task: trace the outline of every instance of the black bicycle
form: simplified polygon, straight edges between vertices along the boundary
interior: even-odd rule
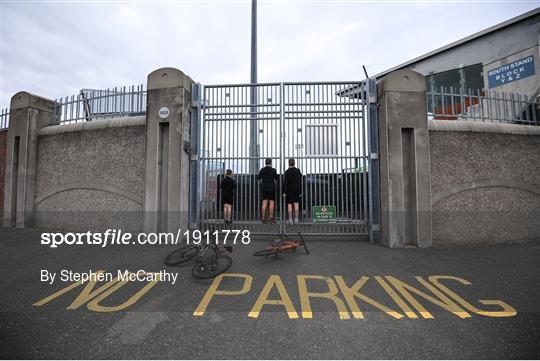
[[[170,253],[164,260],[165,265],[170,266],[177,266],[195,259],[195,263],[192,269],[192,276],[197,279],[208,279],[213,278],[223,273],[229,269],[232,264],[232,258],[228,255],[224,254],[224,250],[220,249],[217,244],[195,244],[185,246]],[[225,251],[232,252],[232,247],[225,247]]]

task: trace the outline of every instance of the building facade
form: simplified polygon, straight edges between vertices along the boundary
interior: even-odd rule
[[[392,71],[400,69],[409,69],[420,73],[426,77],[426,87],[428,92],[440,92],[442,88],[457,93],[473,94],[491,92],[520,94],[527,97],[537,98],[540,90],[540,8],[531,11],[447,45],[378,74],[376,78],[381,78]]]

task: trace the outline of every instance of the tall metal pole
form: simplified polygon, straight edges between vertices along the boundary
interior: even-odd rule
[[[258,132],[257,127],[256,105],[257,103],[257,88],[255,85],[257,82],[257,0],[252,0],[251,15],[251,74],[250,81],[252,85],[251,87],[250,102],[251,106],[250,129],[250,164],[249,168],[251,174],[256,174],[258,169],[258,160],[257,137]]]
[[[251,83],[257,83],[257,0],[252,0],[251,15]]]

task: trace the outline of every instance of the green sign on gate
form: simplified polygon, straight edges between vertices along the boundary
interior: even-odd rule
[[[327,223],[336,222],[336,207],[334,206],[314,206],[312,207],[313,219],[313,223]]]

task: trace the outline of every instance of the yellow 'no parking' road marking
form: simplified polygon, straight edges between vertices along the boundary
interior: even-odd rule
[[[296,275],[300,302],[300,313],[295,307],[288,291],[279,275],[270,275],[247,316],[256,320],[267,305],[280,306],[289,319],[313,318],[315,314],[311,305],[311,299],[325,299],[334,305],[340,319],[363,319],[364,315],[357,301],[361,301],[366,303],[395,319],[411,318],[416,319],[420,316],[425,319],[434,318],[433,314],[423,305],[427,302],[461,318],[471,318],[471,313],[489,317],[512,317],[518,313],[515,309],[502,300],[477,300],[483,306],[497,306],[492,310],[482,310],[449,288],[445,281],[451,281],[470,286],[470,282],[460,277],[441,275],[430,276],[425,279],[419,276],[415,277],[422,289],[412,286],[393,276],[362,276],[350,286],[341,275],[332,277],[317,275]],[[135,304],[157,284],[158,280],[149,281],[126,301],[115,306],[105,306],[101,303],[128,283],[116,278],[97,287],[97,280],[89,281],[66,309],[76,309],[85,304],[89,310],[97,312],[114,312],[127,309]],[[250,293],[254,278],[248,274],[221,274],[214,279],[193,313],[197,317],[203,317],[214,296],[239,297]],[[361,290],[369,282],[375,283],[390,296],[394,304],[386,306]],[[78,281],[34,303],[34,306],[40,307],[83,285],[83,281]],[[220,289],[223,279],[242,279],[242,288],[235,290]],[[309,291],[308,281],[321,283],[326,289],[325,293]],[[268,299],[273,289],[277,291],[279,299]],[[103,273],[104,269],[96,272]]]
[[[315,275],[297,275],[298,288],[301,314],[302,318],[314,318],[310,300],[314,298],[321,298],[329,300],[334,304],[340,319],[350,319],[351,315],[357,319],[363,319],[364,315],[355,299],[365,302],[396,319],[409,318],[418,318],[417,312],[423,319],[435,318],[412,294],[461,318],[471,318],[470,312],[489,317],[512,317],[518,313],[515,309],[501,300],[478,300],[484,305],[496,305],[500,309],[492,311],[484,311],[472,305],[439,281],[450,280],[459,282],[465,285],[472,285],[467,280],[453,276],[436,275],[428,277],[428,281],[419,276],[415,277],[428,293],[410,285],[392,276],[373,276],[375,281],[391,298],[395,302],[394,309],[381,303],[361,292],[361,288],[371,279],[366,276],[361,276],[352,286],[348,286],[342,276],[335,276],[335,280],[330,277]],[[253,282],[253,276],[246,274],[223,274],[215,278],[193,313],[194,316],[203,316],[214,296],[240,296],[249,293]],[[258,318],[265,305],[281,306],[290,319],[298,319],[299,315],[279,275],[271,275],[264,286],[252,308],[248,313],[248,317]],[[238,290],[222,290],[218,288],[225,278],[238,278],[243,279],[243,287]],[[308,290],[307,279],[319,281],[326,285],[328,292],[313,292]],[[280,299],[268,299],[269,295],[275,287]],[[340,291],[345,301],[340,296]]]

